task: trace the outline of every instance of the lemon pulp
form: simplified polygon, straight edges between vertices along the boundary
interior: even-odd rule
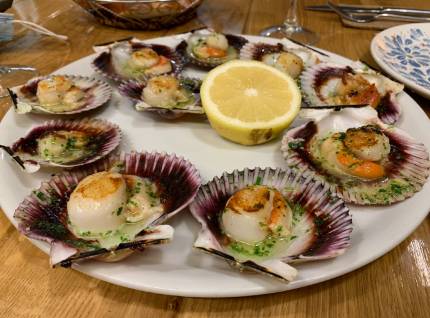
[[[301,100],[300,92],[295,82],[291,77],[276,69],[260,62],[235,60],[224,64],[210,71],[203,83],[201,90],[202,103],[212,127],[222,136],[230,140],[241,144],[250,145],[262,143],[274,138],[291,123],[299,111]]]

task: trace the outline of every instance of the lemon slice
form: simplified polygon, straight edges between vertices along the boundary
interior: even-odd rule
[[[301,104],[301,94],[296,82],[288,75],[276,69],[261,62],[234,60],[221,65],[210,71],[204,80],[200,91],[203,107],[211,125],[221,136],[234,142],[246,145],[252,145],[264,143],[274,138],[287,128],[297,115]]]

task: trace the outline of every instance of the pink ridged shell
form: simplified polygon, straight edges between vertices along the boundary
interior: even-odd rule
[[[315,107],[328,105],[326,101],[322,99],[318,92],[319,82],[321,78],[338,78],[342,77],[342,74],[355,74],[356,72],[359,74],[366,74],[361,70],[356,70],[349,66],[340,65],[331,63],[320,63],[306,69],[301,76],[301,89],[306,103],[309,106]],[[393,124],[397,122],[401,115],[401,106],[398,101],[397,98],[398,91],[392,92],[385,92],[376,108],[379,117],[385,124]],[[369,71],[368,75],[384,77],[384,76],[373,71]],[[395,83],[396,85],[400,86],[400,83]]]
[[[53,120],[46,122],[31,129],[26,136],[19,139],[11,147],[13,151],[25,160],[32,160],[42,165],[69,168],[85,165],[96,161],[104,157],[117,148],[121,140],[121,131],[117,125],[105,120],[97,119],[85,119],[71,120]],[[37,155],[31,155],[25,148],[32,149],[38,145],[33,145],[37,138],[46,132],[54,131],[58,130],[64,130],[68,131],[73,130],[87,132],[99,139],[96,143],[99,143],[97,151],[85,157],[69,163],[57,163],[44,160]]]
[[[231,173],[225,173],[220,177],[216,177],[211,181],[201,187],[194,201],[190,206],[191,212],[203,227],[194,246],[205,251],[222,257],[228,261],[245,268],[256,270],[282,279],[279,275],[250,260],[245,263],[237,261],[228,251],[222,242],[223,234],[219,224],[219,216],[225,207],[227,200],[237,191],[251,185],[259,184],[268,186],[279,190],[290,204],[298,204],[305,210],[303,218],[309,227],[309,236],[302,245],[294,247],[291,252],[287,251],[287,255],[280,260],[285,263],[318,260],[335,257],[345,252],[350,244],[350,234],[352,230],[352,220],[348,209],[343,200],[331,193],[329,185],[308,175],[289,169],[256,168],[254,169],[236,170]],[[298,241],[304,241],[299,236]]]
[[[355,185],[343,184],[340,178],[337,183],[313,162],[308,154],[308,143],[318,132],[318,120],[311,121],[296,128],[289,130],[283,137],[281,149],[288,166],[304,171],[318,179],[329,182],[331,191],[340,195],[345,201],[361,205],[386,205],[405,200],[420,190],[428,178],[430,170],[429,154],[425,146],[400,129],[385,124],[376,117],[376,112],[370,107],[356,109],[345,109],[340,112],[330,113],[339,116],[360,116],[363,125],[376,125],[390,140],[391,148],[389,166],[387,166],[388,175],[385,180],[373,182],[361,182]],[[397,195],[387,197],[382,194],[389,190],[390,182],[396,182],[397,179],[409,187]],[[298,143],[303,146],[297,147],[291,146]],[[332,116],[328,112],[326,116]],[[338,124],[340,118],[336,119]]]
[[[192,81],[194,85],[193,90],[194,99],[195,99],[193,103],[180,108],[167,109],[150,105],[145,102],[142,98],[142,92],[146,85],[146,82],[142,81],[125,81],[120,84],[118,88],[119,92],[124,96],[132,100],[135,105],[144,105],[144,107],[139,107],[138,111],[149,111],[158,113],[162,117],[168,119],[174,119],[179,118],[186,114],[204,114],[203,108],[201,105],[199,89],[201,84],[199,80],[190,78],[185,80]]]
[[[171,48],[167,46],[159,44],[149,44],[139,40],[133,38],[132,40],[116,42],[107,46],[110,50],[101,52],[92,62],[92,66],[96,72],[109,79],[115,82],[120,83],[123,81],[132,80],[143,80],[140,78],[133,78],[125,77],[119,74],[114,68],[112,62],[112,57],[111,50],[113,46],[119,43],[123,42],[129,44],[132,50],[144,48],[151,48],[159,54],[164,56],[168,58],[172,63],[173,71],[170,73],[176,74],[180,74],[184,67],[185,63],[184,59],[181,54],[177,52],[175,48]]]
[[[68,111],[58,112],[49,111],[40,105],[36,96],[38,83],[42,80],[52,77],[54,75],[48,75],[50,76],[39,77],[32,79],[22,86],[16,89],[17,97],[16,101],[19,106],[19,103],[24,103],[32,106],[31,112],[56,115],[54,114],[63,115],[71,115],[95,109],[104,105],[111,99],[112,91],[111,87],[105,82],[95,78],[73,75],[61,75],[70,80],[80,88],[85,86],[85,105],[77,109]]]
[[[147,227],[156,227],[183,210],[193,199],[200,187],[200,176],[195,167],[188,161],[173,154],[169,155],[164,153],[145,153],[133,152],[110,156],[105,159],[83,168],[71,170],[54,176],[49,180],[42,183],[41,187],[28,195],[15,211],[14,217],[17,221],[20,232],[29,237],[35,239],[45,241],[51,244],[51,259],[58,259],[60,253],[68,252],[70,257],[80,253],[91,252],[95,249],[80,243],[86,241],[74,237],[67,227],[67,213],[66,209],[68,198],[80,181],[87,176],[97,172],[104,171],[112,168],[121,173],[149,178],[162,185],[161,197],[165,212]],[[131,247],[135,248],[144,243],[139,241],[135,244],[129,243]],[[55,229],[57,225],[58,230],[50,231],[45,229]]]

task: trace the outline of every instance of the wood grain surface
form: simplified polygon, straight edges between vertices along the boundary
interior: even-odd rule
[[[410,237],[386,255],[365,267],[333,280],[297,290],[270,295],[242,298],[218,299],[202,299],[164,296],[126,289],[84,275],[76,271],[64,269],[49,269],[47,256],[16,231],[4,215],[0,212],[0,317],[215,317],[426,317],[430,317],[430,221],[428,217]],[[205,24],[220,31],[256,34],[264,27],[282,22],[288,5],[287,0],[206,0],[199,10],[197,18],[176,28],[153,32],[119,30],[101,25],[70,0],[16,0],[14,8],[10,11],[22,19],[32,20],[58,33],[68,35],[71,41],[66,43],[18,29],[14,41],[0,45],[0,64],[28,64],[37,67],[41,74],[47,74],[64,65],[92,53],[91,45],[133,35],[143,39],[184,32]],[[305,27],[319,32],[320,40],[318,46],[353,59],[360,59],[376,67],[370,55],[369,48],[370,41],[377,31],[345,28],[335,14],[305,11],[301,9],[300,16]],[[342,1],[346,3],[407,6],[429,9],[428,1],[413,0],[409,1],[393,0],[389,1]],[[425,111],[430,115],[430,102],[412,93],[410,94]],[[11,105],[5,99],[0,99],[0,119]],[[2,76],[0,83],[5,86],[10,85],[10,78]],[[306,4],[320,4],[325,1],[306,1]],[[3,179],[0,188],[8,185]]]

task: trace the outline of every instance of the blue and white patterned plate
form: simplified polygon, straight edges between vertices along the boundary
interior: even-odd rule
[[[375,36],[372,41],[370,47],[371,53],[377,64],[389,75],[399,81],[426,98],[430,99],[430,23],[418,23],[397,26],[383,31]]]

